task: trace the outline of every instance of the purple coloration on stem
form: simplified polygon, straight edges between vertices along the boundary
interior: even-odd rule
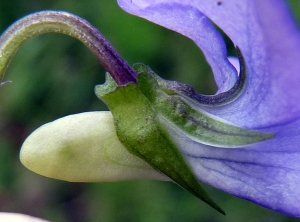
[[[299,89],[300,83],[300,31],[285,0],[228,0],[224,1],[208,0],[141,0],[137,1],[125,0],[118,0],[119,5],[128,12],[144,18],[189,37],[200,47],[213,71],[216,82],[219,88],[218,93],[223,93],[233,85],[237,77],[232,70],[227,55],[225,43],[212,23],[213,21],[240,49],[245,59],[247,78],[245,88],[236,100],[224,106],[204,108],[207,112],[245,128],[265,130],[274,134],[274,138],[244,148],[234,149],[222,149],[197,143],[181,134],[174,132],[173,138],[181,149],[182,153],[190,164],[199,180],[239,197],[253,202],[273,210],[294,216],[300,217],[300,97]]]
[[[82,42],[94,53],[97,58],[114,79],[118,85],[125,85],[130,82],[136,82],[136,73],[121,57],[111,45],[96,28],[82,18],[76,16],[65,12],[44,11],[35,13],[25,17],[15,23],[10,27],[6,31],[0,38],[0,79],[2,79],[8,64],[11,58],[20,45],[32,37],[46,33],[53,32],[65,34],[77,38]]]

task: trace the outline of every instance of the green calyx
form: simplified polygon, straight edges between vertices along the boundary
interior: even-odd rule
[[[193,140],[206,145],[223,148],[233,148],[242,147],[257,142],[272,138],[272,134],[259,131],[245,129],[234,125],[210,114],[200,109],[195,108],[189,104],[185,97],[180,94],[173,91],[171,92],[166,86],[165,81],[157,75],[145,65],[141,64],[134,65],[138,72],[138,84],[140,89],[150,102],[152,107],[153,107],[162,119],[177,128],[180,132]]]
[[[223,210],[213,201],[203,189],[197,180],[175,145],[171,140],[167,132],[161,123],[157,113],[151,106],[150,102],[144,95],[136,84],[132,83],[122,86],[117,86],[108,74],[106,84],[96,86],[95,89],[96,95],[108,105],[113,115],[117,134],[119,139],[127,149],[131,153],[143,159],[151,165],[155,169],[171,178],[175,182],[223,214],[225,214]]]
[[[256,131],[244,129],[228,123],[203,111],[194,108],[180,95],[173,92],[169,93],[168,89],[163,87],[165,84],[157,82],[163,80],[157,77],[147,66],[139,64],[134,67],[138,74],[138,84],[130,83],[122,86],[118,86],[108,73],[106,84],[96,86],[95,91],[97,96],[106,103],[113,114],[117,135],[122,144],[126,147],[129,152],[143,159],[150,164],[153,168],[166,175],[181,186],[220,212],[224,214],[224,211],[213,202],[201,186],[181,154],[177,146],[172,140],[168,128],[170,126],[190,138],[200,143],[217,147],[227,148],[232,147],[242,147],[246,145],[271,138],[274,135]]]

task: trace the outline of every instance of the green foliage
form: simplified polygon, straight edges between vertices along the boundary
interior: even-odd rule
[[[89,184],[68,183],[45,178],[30,172],[19,163],[18,156],[18,151],[24,138],[34,129],[45,123],[66,115],[85,111],[102,110],[107,110],[106,106],[97,99],[93,90],[94,86],[104,81],[104,75],[105,71],[94,57],[79,41],[62,35],[54,34],[50,34],[43,36],[37,37],[24,44],[13,59],[5,79],[14,81],[0,88],[0,162],[0,211],[9,211],[20,212],[42,217],[54,221],[106,221],[144,221],[148,222],[185,221],[265,221],[284,222],[297,220],[270,211],[238,199],[206,186],[204,187],[224,209],[228,215],[224,217],[202,203],[182,189],[170,183],[151,181],[135,181],[115,183]],[[210,68],[206,63],[201,52],[191,41],[180,35],[164,29],[146,21],[123,12],[117,5],[116,0],[87,0],[83,1],[65,0],[35,0],[31,1],[15,0],[1,0],[0,9],[0,28],[1,32],[16,20],[27,14],[41,10],[65,10],[83,17],[100,30],[130,64],[141,62],[151,65],[155,72],[164,74],[164,78],[183,82],[194,86],[198,92],[213,93],[215,88]]]

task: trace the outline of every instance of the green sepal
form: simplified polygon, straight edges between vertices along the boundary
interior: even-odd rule
[[[221,213],[224,213],[209,197],[202,188],[173,141],[169,132],[170,127],[179,133],[186,136],[199,143],[216,147],[227,148],[242,147],[271,138],[275,135],[269,133],[253,130],[246,129],[232,124],[195,107],[195,100],[191,104],[186,97],[188,90],[184,89],[185,94],[183,96],[180,84],[170,88],[170,82],[162,79],[158,76],[148,67],[142,64],[139,64],[134,66],[138,74],[137,79],[138,84],[132,83],[122,86],[118,86],[108,73],[106,83],[95,87],[96,95],[107,104],[113,115],[117,134],[119,139],[129,152],[143,159],[147,162],[155,169],[163,173],[187,190],[210,205]]]
[[[163,120],[177,128],[180,132],[182,134],[202,144],[209,145],[216,147],[227,148],[234,148],[241,147],[272,138],[274,134],[253,130],[246,129],[234,125],[208,113],[203,110],[194,108],[180,93],[173,90],[171,91],[163,86],[167,86],[163,79],[158,76],[148,67],[142,64],[137,64],[133,67],[138,71],[138,85],[143,94],[147,97],[152,106],[161,118]]]
[[[230,90],[214,95],[205,95],[197,93],[195,89],[189,85],[185,84],[175,81],[164,80],[159,76],[154,73],[149,67],[141,63],[135,64],[133,68],[139,73],[141,72],[145,72],[153,76],[156,80],[159,86],[163,91],[169,95],[178,95],[192,103],[203,106],[207,106],[211,107],[222,106],[231,103],[239,97],[243,91],[245,87],[247,79],[247,72],[245,60],[239,48],[240,47],[236,47],[237,56],[239,60],[240,66],[240,70],[238,78],[236,82]]]
[[[137,84],[132,83],[122,86],[117,86],[114,82],[112,78],[107,75],[107,79],[105,84],[96,86],[95,89],[96,95],[107,104],[113,115],[117,134],[119,139],[127,149],[131,153],[143,159],[151,165],[155,169],[163,173],[169,177],[175,182],[208,204],[221,213],[225,214],[223,210],[213,201],[203,189],[175,145],[172,141],[164,125],[161,123],[160,118],[149,101],[141,91]]]

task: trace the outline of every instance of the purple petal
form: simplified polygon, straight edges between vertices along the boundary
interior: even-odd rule
[[[177,135],[175,137],[188,161],[196,174],[199,180],[212,185],[218,188],[234,195],[266,207],[270,209],[295,216],[300,216],[300,149],[294,144],[298,144],[300,137],[299,129],[300,119],[285,125],[267,129],[276,134],[276,138],[259,143],[243,149],[220,149],[202,145]]]
[[[222,107],[209,109],[208,111],[220,117],[242,126],[250,128],[261,128],[275,133],[275,138],[241,149],[223,149],[215,148],[196,143],[176,134],[174,138],[180,146],[188,161],[200,180],[232,194],[277,211],[300,217],[300,150],[298,146],[300,139],[300,94],[298,90],[300,83],[300,36],[295,22],[284,0],[215,0],[142,0],[138,1],[130,0],[118,0],[121,7],[127,11],[178,32],[194,40],[204,53],[213,70],[216,82],[219,87],[219,92],[227,90],[236,80],[236,75],[226,57],[224,42],[207,18],[208,18],[221,28],[232,40],[235,45],[239,46],[246,60],[248,77],[245,91],[235,102]]]
[[[236,71],[227,59],[226,46],[220,34],[215,29],[212,23],[198,10],[194,7],[187,5],[178,4],[171,1],[164,3],[160,3],[161,1],[156,4],[151,4],[144,9],[144,2],[140,1],[137,3],[133,3],[129,1],[118,0],[121,7],[129,12],[140,16],[178,32],[194,40],[197,45],[202,49],[215,74],[216,81],[221,91],[225,91],[232,87],[236,80],[237,75]]]
[[[246,59],[248,75],[248,84],[243,95],[234,103],[218,109],[211,110],[211,112],[223,118],[242,126],[254,128],[282,123],[299,116],[300,112],[300,95],[297,91],[300,84],[300,65],[298,61],[300,57],[300,37],[295,23],[284,1],[278,0],[243,0],[239,1],[233,0],[220,1],[206,0],[199,1],[185,0],[154,0],[150,1],[118,0],[119,4],[124,10],[176,31],[191,38],[201,48],[212,68],[220,92],[228,89],[236,81],[236,75],[227,59],[223,40],[204,15],[210,19],[222,29],[242,51]]]

